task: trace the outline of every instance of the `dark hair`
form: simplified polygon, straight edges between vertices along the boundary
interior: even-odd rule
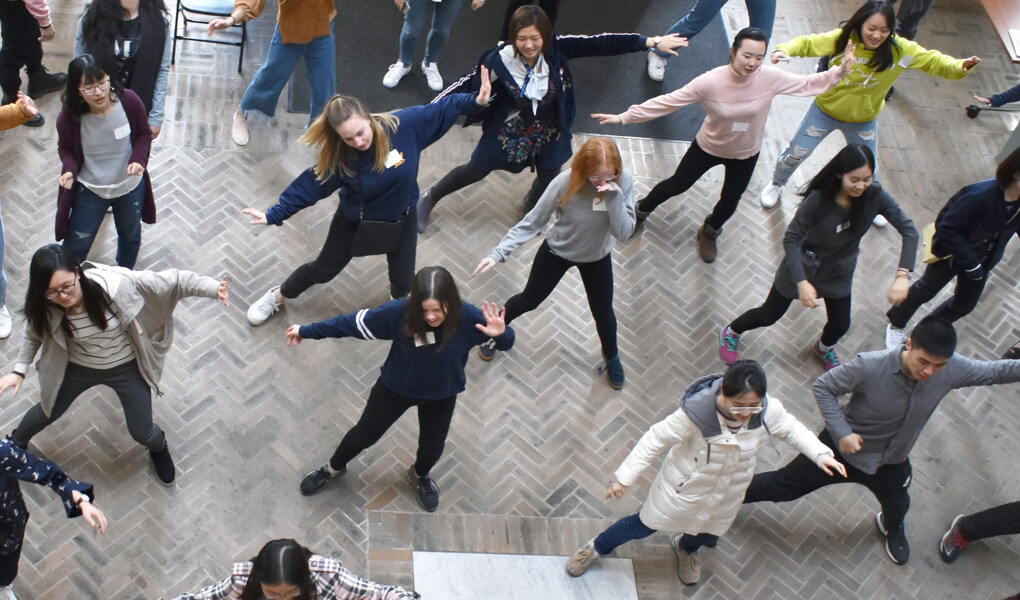
[[[740,49],[744,40],[749,40],[764,42],[767,48],[769,39],[765,31],[756,27],[747,27],[742,29],[737,33],[730,49],[735,52]]]
[[[302,546],[292,539],[275,539],[264,545],[256,557],[252,559],[252,571],[241,595],[241,600],[263,600],[262,584],[272,585],[285,584],[297,586],[301,594],[294,600],[314,600],[317,595],[308,564],[312,551]]]
[[[761,398],[765,397],[767,389],[767,378],[763,368],[754,360],[739,360],[728,367],[723,375],[721,390],[724,397],[731,398],[736,398],[750,391]]]
[[[29,282],[26,294],[24,310],[29,327],[40,337],[46,335],[50,327],[49,318],[49,308],[56,305],[45,297],[53,275],[57,271],[66,271],[76,274],[83,297],[83,303],[90,320],[101,330],[105,331],[108,325],[106,310],[111,307],[110,299],[100,285],[86,278],[78,260],[74,254],[57,244],[51,244],[41,248],[34,253],[30,263]],[[68,336],[73,335],[73,330],[70,323],[66,318],[62,318],[61,327]]]
[[[861,144],[849,144],[833,157],[799,193],[805,197],[816,191],[826,200],[834,201],[842,187],[842,176],[849,172],[864,166],[868,166],[874,175],[875,169],[875,158],[870,148]],[[870,226],[870,219],[861,217],[861,208],[865,200],[877,193],[880,188],[873,183],[859,198],[852,201],[847,219],[850,230]]]
[[[128,13],[119,0],[95,0],[86,7],[82,20],[82,40],[85,51],[91,53],[108,73],[115,73],[119,71],[114,52],[114,45],[119,23],[128,18]],[[144,20],[165,29],[164,21],[169,21],[169,14],[163,0],[140,0],[137,14]],[[159,40],[149,40],[154,43]]]
[[[856,34],[857,40],[863,43],[862,27],[864,22],[874,14],[880,14],[886,19],[890,32],[888,38],[875,50],[872,58],[868,65],[872,67],[877,71],[884,71],[893,66],[896,60],[894,53],[894,48],[898,48],[895,34],[896,20],[895,10],[891,4],[883,0],[870,0],[863,5],[846,21],[841,24],[842,30],[835,43],[831,56],[841,56],[852,34]]]
[[[910,335],[911,348],[920,349],[935,357],[944,358],[950,358],[954,353],[957,343],[957,338],[954,326],[949,322],[935,316],[929,315],[923,319],[915,326]]]
[[[79,91],[79,86],[83,83],[88,84],[100,82],[106,77],[110,78],[110,99],[115,103],[121,92],[121,86],[115,74],[108,73],[102,68],[91,54],[84,54],[71,60],[68,66],[66,87],[61,98],[62,108],[67,113],[76,121],[80,121],[81,115],[90,112],[90,107]]]
[[[1020,178],[1020,148],[1017,148],[998,165],[995,175],[999,186],[1004,189],[1013,184],[1013,182]]]
[[[462,301],[452,276],[443,266],[423,267],[416,274],[408,300],[405,328],[406,334],[422,343],[426,342],[428,326],[424,318],[423,302],[430,299],[438,300],[445,314],[443,325],[443,339],[438,349],[442,349],[454,335],[459,326],[460,314]]]
[[[520,56],[516,46],[516,39],[520,30],[532,26],[537,27],[543,42],[542,55],[550,50],[553,39],[552,32],[552,25],[547,15],[538,5],[525,5],[514,11],[510,18],[508,25],[508,37],[506,43],[514,47],[515,56]]]

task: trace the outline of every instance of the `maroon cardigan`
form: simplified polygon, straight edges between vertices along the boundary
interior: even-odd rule
[[[129,89],[123,89],[118,96],[125,112],[131,128],[131,137],[132,151],[129,161],[141,164],[145,169],[143,176],[145,188],[145,199],[142,211],[142,221],[149,224],[156,223],[156,210],[150,177],[147,167],[152,139],[147,112],[141,99]],[[63,109],[57,118],[58,150],[62,165],[61,173],[71,172],[76,180],[84,159],[81,141],[81,121],[76,121]],[[55,236],[57,241],[63,240],[69,232],[69,218],[75,197],[75,189],[73,185],[71,189],[59,188],[55,228]]]

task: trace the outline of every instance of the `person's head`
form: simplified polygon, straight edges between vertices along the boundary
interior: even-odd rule
[[[723,375],[720,393],[717,402],[721,410],[728,416],[739,421],[747,421],[763,410],[763,401],[767,392],[767,377],[762,367],[756,362],[752,360],[740,360],[729,366]]]
[[[312,552],[292,539],[276,539],[267,543],[252,560],[252,571],[241,595],[241,600],[313,600],[317,595],[308,564]]]
[[[163,28],[164,17],[168,17],[168,12],[163,0],[94,0],[87,6],[82,19],[82,40],[85,50],[99,57],[103,63],[109,65],[108,60],[115,60],[113,52],[114,41],[118,32],[118,24],[131,18],[130,8],[135,8],[140,16]]]
[[[895,29],[896,21],[895,9],[890,3],[883,0],[872,0],[864,3],[848,20],[841,24],[842,31],[836,42],[832,51],[833,56],[841,55],[853,35],[865,49],[875,52],[869,65],[880,71],[890,68],[895,63],[894,50],[896,43]]]
[[[442,349],[455,333],[459,326],[461,306],[461,299],[456,285],[451,274],[444,267],[434,266],[420,269],[415,276],[409,296],[405,329],[406,334],[421,343],[428,343],[428,331],[443,327],[443,341],[438,348]]]
[[[357,152],[374,152],[373,172],[383,172],[390,149],[389,135],[399,126],[399,119],[389,114],[371,114],[361,101],[353,97],[337,94],[328,101],[323,111],[298,140],[317,148],[319,157],[314,171],[319,179],[325,179],[339,170],[346,176],[353,175],[352,164],[356,159]]]
[[[766,55],[768,42],[768,35],[762,30],[755,27],[748,27],[739,31],[735,37],[730,52],[731,56],[730,66],[737,75],[744,77],[749,76],[759,69]]]
[[[535,62],[544,49],[549,48],[552,41],[552,25],[546,13],[539,7],[535,5],[524,5],[513,12],[508,24],[508,43],[512,44],[515,50],[515,55],[531,64]]]
[[[955,329],[951,323],[933,316],[928,316],[920,321],[913,329],[902,353],[902,363],[904,370],[909,377],[919,381],[927,380],[944,368],[955,351],[957,340]]]
[[[801,192],[804,196],[816,191],[822,194],[824,198],[834,201],[842,193],[846,193],[851,203],[850,213],[847,220],[851,228],[867,224],[857,223],[861,201],[871,189],[875,167],[875,156],[867,146],[860,144],[849,144],[837,153],[818,173]]]
[[[603,137],[595,137],[588,140],[575,154],[571,162],[570,178],[566,191],[557,201],[561,206],[566,206],[574,195],[585,186],[590,186],[594,190],[601,184],[618,181],[622,173],[622,159],[617,146],[611,139]],[[599,198],[603,194],[598,192]]]
[[[49,308],[55,306],[65,311],[82,305],[97,326],[105,330],[107,322],[105,309],[109,302],[107,296],[100,286],[84,276],[80,263],[74,254],[57,244],[51,244],[41,248],[34,253],[30,262],[29,279],[24,309],[29,326],[39,335],[43,335],[49,328]],[[61,324],[69,334],[70,326],[65,318]]]
[[[996,179],[999,186],[1004,190],[1008,190],[1012,189],[1013,194],[1007,194],[1006,201],[1013,201],[1017,199],[1017,194],[1020,193],[1020,148],[1017,148],[1000,163],[996,170]]]
[[[75,120],[80,120],[82,114],[89,113],[105,113],[109,108],[110,104],[116,102],[119,86],[115,80],[102,68],[91,54],[84,54],[71,60],[68,66],[66,87],[62,97],[62,108]]]

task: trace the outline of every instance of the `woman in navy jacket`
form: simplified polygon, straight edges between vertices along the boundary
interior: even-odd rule
[[[469,162],[454,169],[421,196],[418,202],[418,232],[424,232],[433,207],[445,196],[482,179],[495,169],[518,173],[527,167],[536,172],[536,178],[525,198],[525,210],[530,210],[563,165],[572,155],[570,130],[577,114],[574,86],[568,63],[568,59],[591,56],[611,56],[653,48],[675,55],[675,48],[687,45],[686,39],[675,35],[650,38],[641,35],[607,33],[591,36],[554,36],[548,16],[538,6],[528,5],[516,9],[510,21],[508,40],[483,55],[477,68],[444,91],[434,102],[441,101],[451,93],[477,89],[490,77],[498,84],[492,105],[479,116],[468,118],[467,124],[482,120],[482,136]]]
[[[425,267],[416,274],[409,298],[393,300],[375,309],[365,309],[306,326],[292,325],[287,331],[288,346],[309,339],[353,337],[366,340],[383,339],[392,340],[389,353],[357,424],[346,434],[328,463],[305,477],[300,486],[302,495],[314,495],[332,478],[345,472],[348,462],[376,442],[409,407],[418,406],[419,440],[416,461],[407,472],[408,481],[417,490],[419,503],[429,513],[438,507],[439,488],[428,474],[442,454],[454,410],[456,395],[464,391],[466,380],[464,369],[471,349],[492,338],[498,350],[509,350],[514,342],[514,331],[505,325],[505,312],[486,302],[481,309],[461,300],[451,274],[444,267]]]
[[[247,318],[252,326],[262,325],[288,299],[296,298],[311,286],[332,280],[355,255],[387,254],[391,297],[400,298],[408,295],[414,271],[417,238],[414,223],[415,202],[419,193],[417,180],[421,152],[445,134],[461,114],[474,111],[488,102],[492,86],[486,80],[476,93],[451,95],[433,104],[405,108],[392,113],[371,114],[358,99],[341,95],[332,96],[324,111],[299,140],[317,148],[318,164],[304,171],[281,195],[278,203],[265,212],[246,207],[243,212],[253,217],[252,225],[278,225],[297,212],[336,192],[341,200],[331,224],[324,245],[317,258],[299,267],[281,285],[273,287],[248,309]],[[356,229],[368,222],[402,223],[398,238],[385,249],[362,253],[355,245]]]

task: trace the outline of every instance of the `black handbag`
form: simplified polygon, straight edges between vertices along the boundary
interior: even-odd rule
[[[397,220],[392,222],[369,220],[364,220],[364,207],[362,202],[359,215],[360,219],[353,237],[351,254],[357,257],[387,254],[396,250],[399,246],[401,236],[405,226],[405,222],[410,213],[410,207],[406,208],[402,216]]]

